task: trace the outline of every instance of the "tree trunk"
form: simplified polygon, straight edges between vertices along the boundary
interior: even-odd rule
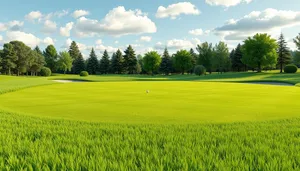
[[[257,72],[260,73],[261,71],[261,63],[258,63],[258,67]]]
[[[280,70],[281,68],[280,73],[284,72],[283,71],[283,64],[281,62],[280,66]]]

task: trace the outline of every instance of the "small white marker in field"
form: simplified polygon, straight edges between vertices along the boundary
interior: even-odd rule
[[[148,90],[146,90],[147,95],[149,93],[151,92]]]

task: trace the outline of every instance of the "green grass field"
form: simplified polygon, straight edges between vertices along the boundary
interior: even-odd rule
[[[0,170],[300,170],[300,108],[298,101],[300,94],[300,88],[295,86],[258,85],[237,83],[235,82],[265,81],[285,82],[295,84],[300,83],[300,74],[278,74],[270,72],[261,74],[251,73],[228,73],[221,75],[216,74],[199,77],[190,75],[160,76],[90,76],[85,78],[69,75],[59,75],[48,78],[12,77],[0,76]],[[55,83],[53,79],[82,79],[93,82],[71,83]]]

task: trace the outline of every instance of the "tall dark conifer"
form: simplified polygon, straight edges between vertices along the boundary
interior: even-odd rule
[[[290,63],[291,61],[291,54],[289,48],[287,46],[287,42],[286,42],[283,34],[281,32],[281,34],[278,40],[278,48],[277,52],[278,54],[277,65],[278,65],[280,69],[280,73],[284,72],[283,71],[283,67],[284,69],[285,65]]]
[[[123,70],[124,72],[123,65],[123,60],[124,62],[123,58],[122,53],[119,49],[115,54],[115,55],[112,56],[111,65],[112,74],[113,73],[122,74]]]
[[[99,70],[101,74],[108,74],[109,70],[110,64],[109,56],[107,50],[105,50],[102,57],[100,61],[100,67],[99,65],[100,69]]]
[[[89,74],[94,75],[97,73],[99,66],[97,57],[93,48],[92,48],[89,59],[88,58],[87,66],[87,70]]]
[[[123,52],[125,53],[124,58],[124,67],[126,70],[128,74],[132,74],[136,73],[137,65],[137,59],[135,53],[135,52],[130,44],[129,47]]]
[[[168,75],[172,72],[172,61],[168,51],[166,47],[165,49],[162,57],[161,65],[160,66],[160,70],[163,74]]]

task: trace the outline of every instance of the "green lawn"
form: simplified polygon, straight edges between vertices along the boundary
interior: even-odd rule
[[[300,99],[300,88],[296,87],[271,86],[267,85],[257,85],[233,83],[218,83],[181,81],[159,82],[147,82],[113,82],[91,83],[75,83],[59,84],[35,87],[1,95],[0,102],[0,108],[10,111],[32,115],[88,121],[118,123],[184,123],[217,122],[250,121],[289,118],[300,116],[300,107],[297,100]],[[150,90],[150,93],[146,94],[146,90]]]
[[[215,74],[200,77],[191,75],[155,76],[134,76],[117,75],[81,77],[72,75],[59,75],[47,78],[35,77],[16,77],[0,76],[0,170],[215,170],[300,170],[300,107],[298,101],[300,94],[300,88],[295,86],[289,87],[281,86],[243,84],[235,82],[262,81],[284,82],[296,84],[300,82],[300,74],[279,74],[272,72],[258,74],[250,73],[237,73]],[[55,83],[53,79],[82,79],[93,82],[75,83]],[[151,90],[147,95],[146,90]]]

